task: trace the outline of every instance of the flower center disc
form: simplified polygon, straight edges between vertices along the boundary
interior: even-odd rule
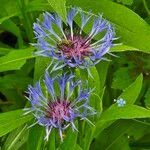
[[[91,49],[89,45],[91,44],[88,42],[86,42],[86,39],[81,37],[82,36],[77,37],[79,36],[74,36],[73,39],[70,37],[69,36],[67,40],[61,40],[63,41],[59,44],[58,45],[59,50],[68,58],[76,58],[74,57],[78,58],[77,57],[80,59],[90,55],[90,51]]]
[[[70,117],[71,109],[70,103],[65,101],[58,100],[58,101],[50,103],[49,104],[49,108],[51,108],[47,110],[47,117],[50,118],[55,122],[59,123],[63,123],[65,119]]]

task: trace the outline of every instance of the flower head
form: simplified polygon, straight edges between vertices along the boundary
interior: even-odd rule
[[[112,43],[115,38],[115,34],[114,29],[111,24],[100,15],[93,17],[93,16],[90,12],[87,14],[80,9],[75,8],[71,8],[67,15],[67,26],[63,24],[63,23],[60,17],[55,13],[56,14],[51,14],[47,12],[46,11],[43,15],[43,19],[41,20],[37,19],[37,21],[33,26],[36,39],[37,39],[37,43],[32,44],[37,47],[38,51],[37,50],[36,54],[48,57],[53,57],[51,58],[56,59],[71,67],[75,67],[86,68],[93,65],[97,64],[100,60],[104,59],[104,54],[109,53],[109,49],[113,46],[113,43]],[[89,30],[88,34],[85,34],[83,31],[87,25],[91,23],[93,21],[92,26]],[[75,17],[79,17],[81,24],[80,22],[80,27],[76,24],[75,23]],[[96,42],[94,38],[98,39]]]
[[[74,81],[74,75],[72,74],[67,75],[67,74],[53,78],[49,76],[48,72],[46,72],[43,86],[43,88],[40,82],[36,83],[35,87],[29,86],[28,90],[29,98],[28,98],[32,106],[28,111],[32,112],[37,120],[36,123],[46,128],[46,135],[45,139],[48,140],[50,132],[51,132],[52,128],[56,128],[58,129],[60,134],[61,140],[63,140],[62,132],[67,128],[71,126],[73,130],[77,130],[75,125],[74,122],[77,118],[84,119],[88,121],[87,116],[92,115],[96,114],[95,113],[94,109],[88,105],[89,99],[90,94],[92,90],[83,87],[83,82],[82,84],[81,80]],[[44,90],[41,89],[44,88],[49,93],[45,94],[44,95]]]
[[[123,99],[121,98],[116,101],[118,107],[122,107],[126,105],[126,101]]]

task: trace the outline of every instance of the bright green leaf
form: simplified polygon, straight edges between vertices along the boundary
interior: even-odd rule
[[[24,111],[22,110],[14,110],[16,111],[12,111],[0,114],[0,137],[8,133],[18,127],[31,120],[32,118],[32,116],[28,115],[23,115]]]
[[[5,142],[4,147],[3,149],[6,150],[13,150],[13,149],[17,150],[27,141],[28,137],[28,130],[26,126],[22,126],[18,128],[10,133],[7,138]]]
[[[34,48],[28,48],[26,49],[19,50],[15,50],[11,52],[4,56],[0,57],[0,72],[11,70],[17,70],[21,68],[25,63],[27,59],[35,57],[34,55],[33,57],[33,52]]]
[[[66,24],[66,18],[67,14],[66,9],[66,0],[48,0],[49,3],[52,7],[58,14],[63,20]]]
[[[144,108],[139,106],[133,105],[127,105],[123,107],[118,107],[117,105],[113,105],[103,113],[101,117],[101,120],[108,121],[120,119],[126,119],[141,118],[149,118],[150,116],[150,110]]]
[[[88,83],[92,89],[93,87],[94,89],[94,93],[99,94],[101,94],[99,93],[103,91],[99,91],[103,89],[100,89],[100,83],[101,85],[99,75],[97,70],[95,66],[92,67],[90,67],[89,70],[90,73],[88,73]]]
[[[41,78],[45,72],[46,68],[50,65],[51,61],[51,59],[50,58],[42,57],[37,57],[35,61],[34,77],[34,82],[36,82],[36,81],[40,79],[38,78]]]
[[[73,132],[71,127],[70,127],[67,132],[65,136],[65,138],[62,144],[60,145],[59,150],[75,150],[77,137],[78,132],[76,131]],[[77,128],[77,121],[75,124]]]
[[[109,66],[110,62],[108,61],[102,61],[96,65],[96,68],[99,75],[99,79],[100,81],[99,80],[100,84],[99,82],[100,86],[100,90],[102,90],[104,88],[106,79]]]
[[[56,148],[55,147],[56,143],[55,136],[55,130],[53,129],[50,134],[50,135],[47,147],[48,147],[49,150],[55,150]]]
[[[110,51],[113,52],[117,52],[130,51],[141,51],[141,50],[134,47],[128,46],[129,45],[120,44],[122,45],[117,45],[111,48]],[[146,52],[146,51],[145,50],[145,52]]]
[[[43,143],[44,139],[44,135],[45,131],[44,128],[38,125],[35,126],[31,128],[30,128],[28,140],[27,145],[27,150],[31,150],[32,149],[37,150],[41,150]]]
[[[34,0],[32,2],[31,0],[28,4],[28,5],[25,6],[25,12],[39,11],[44,10],[51,10],[52,12],[52,9],[48,3],[48,2],[40,0],[41,1]]]
[[[4,55],[8,54],[11,50],[10,48],[6,48],[0,47],[0,55]]]

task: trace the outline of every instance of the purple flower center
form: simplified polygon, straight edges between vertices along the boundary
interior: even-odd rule
[[[54,102],[51,102],[47,105],[49,106],[47,110],[47,114],[46,116],[47,118],[51,118],[56,124],[63,124],[64,122],[67,118],[70,119],[71,119],[71,113],[73,113],[73,110],[71,109],[70,102],[63,100],[58,100]]]
[[[73,39],[70,35],[69,37],[68,35],[67,40],[62,40],[62,42],[58,44],[58,47],[59,49],[63,54],[66,58],[70,58],[72,59],[76,57],[77,58],[81,59],[85,58],[85,57],[90,55],[91,53],[90,43],[87,39],[82,37],[83,36],[74,36]]]

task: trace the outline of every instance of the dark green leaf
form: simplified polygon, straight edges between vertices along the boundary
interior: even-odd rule
[[[99,76],[100,84],[99,82],[100,86],[100,90],[102,90],[104,87],[107,75],[108,69],[110,62],[106,61],[102,61],[96,65],[97,73],[98,71]]]
[[[150,108],[150,87],[149,87],[145,95],[145,97],[144,101],[147,108]]]
[[[16,16],[20,14],[20,12],[17,1],[11,0],[0,0],[0,4],[2,4],[0,7],[0,24],[4,21],[14,16]]]
[[[5,30],[10,32],[15,35],[18,39],[18,43],[20,49],[21,48],[23,47],[23,40],[21,34],[21,32],[19,28],[14,22],[9,19],[5,21],[0,25],[5,29]]]
[[[143,76],[141,75],[143,74],[139,75],[135,81],[136,82],[133,82],[130,86],[125,89],[119,97],[119,98],[123,98],[127,103],[128,104],[133,104],[136,100],[140,93],[142,86]]]
[[[123,90],[124,89],[129,86],[132,82],[132,80],[129,74],[129,71],[127,67],[122,67],[120,68],[114,73],[113,77],[112,88],[117,89]]]
[[[121,2],[125,5],[132,5],[133,4],[133,0],[121,0]]]

